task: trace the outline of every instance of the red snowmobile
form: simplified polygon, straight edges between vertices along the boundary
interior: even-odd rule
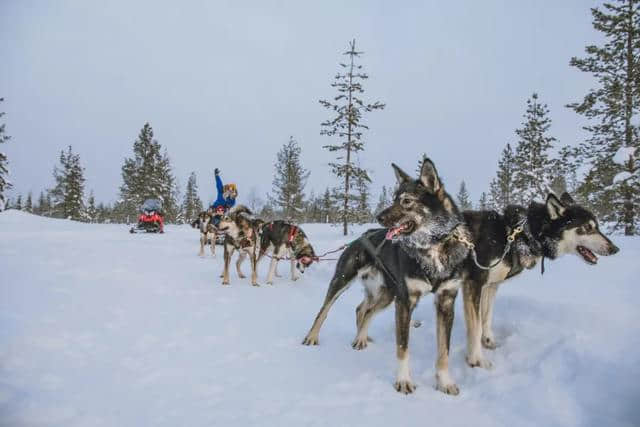
[[[130,233],[144,232],[163,233],[164,223],[164,219],[162,213],[162,204],[160,200],[156,199],[147,199],[141,207],[137,225],[130,229]]]

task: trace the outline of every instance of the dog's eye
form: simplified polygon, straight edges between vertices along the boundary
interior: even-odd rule
[[[590,223],[586,223],[583,228],[586,233],[590,233],[594,231],[594,228],[592,224]]]
[[[412,201],[410,199],[404,198],[405,199],[401,199],[401,204],[404,206],[408,206],[412,204]]]

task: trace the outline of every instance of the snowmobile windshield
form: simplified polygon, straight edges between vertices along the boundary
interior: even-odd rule
[[[162,209],[162,204],[160,200],[156,199],[146,199],[141,208],[142,211],[145,212],[153,211],[160,212]]]

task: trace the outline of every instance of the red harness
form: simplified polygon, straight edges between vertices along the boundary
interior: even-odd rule
[[[292,244],[293,240],[297,234],[298,230],[298,227],[294,226],[291,226],[291,227],[288,234],[288,241],[290,245]]]

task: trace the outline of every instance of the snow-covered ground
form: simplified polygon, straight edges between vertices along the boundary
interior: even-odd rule
[[[434,389],[435,326],[431,298],[425,298],[414,314],[424,325],[411,331],[412,373],[419,387],[414,395],[402,396],[393,389],[395,362],[393,310],[389,309],[374,320],[369,333],[376,341],[363,351],[353,351],[349,345],[355,333],[354,309],[362,296],[360,285],[354,286],[336,303],[320,335],[318,348],[300,345],[319,308],[335,265],[334,261],[312,266],[298,283],[281,277],[273,286],[264,285],[267,262],[260,266],[261,287],[255,289],[232,273],[232,286],[220,286],[222,256],[198,258],[198,233],[188,227],[168,227],[165,235],[130,235],[125,226],[80,224],[9,211],[0,214],[0,425],[5,426],[395,426],[583,426],[640,426],[640,263],[640,239],[613,237],[621,252],[591,268],[574,256],[547,263],[545,276],[531,270],[502,287],[498,295],[495,325],[500,347],[488,355],[495,365],[492,371],[468,368],[464,361],[465,340],[461,301],[458,297],[452,344],[451,371],[462,391],[459,397],[446,396]],[[319,253],[347,241],[336,228],[321,225],[303,226]],[[289,268],[282,263],[279,270],[283,277]]]

